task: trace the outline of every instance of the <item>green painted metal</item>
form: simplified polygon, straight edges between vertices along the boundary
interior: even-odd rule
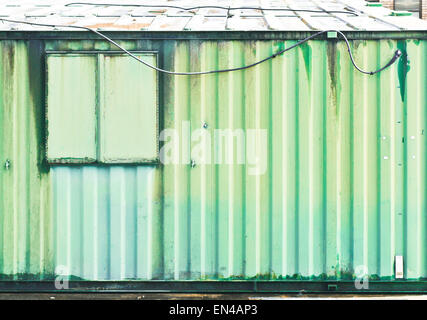
[[[100,157],[103,162],[134,162],[154,161],[158,159],[158,86],[156,72],[139,63],[135,63],[134,59],[126,55],[101,55],[100,60],[100,87],[104,89],[101,95],[100,112],[101,123],[100,134]],[[151,65],[156,65],[156,55],[147,53],[138,56]]]
[[[413,14],[412,12],[406,11],[393,11],[389,14],[392,16],[412,16]]]
[[[45,50],[79,51],[116,50],[106,42],[89,40],[1,40],[1,132],[0,147],[1,165],[9,158],[10,168],[1,167],[1,256],[0,273],[6,278],[53,278],[56,265],[68,266],[74,278],[89,280],[161,279],[166,280],[240,279],[295,280],[353,279],[357,266],[366,266],[371,279],[394,282],[394,255],[403,255],[405,279],[420,280],[427,277],[426,136],[427,119],[426,40],[351,40],[356,61],[363,69],[375,69],[385,64],[397,48],[405,52],[399,62],[380,74],[373,76],[362,75],[353,70],[343,41],[330,39],[313,41],[248,71],[191,77],[159,75],[159,109],[160,129],[175,128],[180,132],[189,122],[191,130],[204,128],[213,134],[213,129],[266,129],[268,138],[266,174],[258,176],[249,175],[249,165],[231,164],[192,164],[49,166],[45,163],[44,91],[43,84],[44,54]],[[158,52],[158,65],[166,69],[193,71],[243,65],[267,56],[280,49],[294,44],[295,40],[146,40],[120,41],[129,50]]]
[[[70,55],[64,56],[56,54],[48,55],[46,63],[48,72],[47,79],[47,120],[48,124],[47,135],[47,157],[49,162],[92,162],[96,160],[96,108],[96,55]]]
[[[74,54],[56,52],[47,54],[47,117],[48,161],[52,163],[88,163],[92,162],[115,163],[127,163],[150,162],[158,160],[158,84],[156,72],[136,63],[130,56],[114,53],[99,53],[90,52]],[[155,53],[136,54],[150,64],[156,65]]]

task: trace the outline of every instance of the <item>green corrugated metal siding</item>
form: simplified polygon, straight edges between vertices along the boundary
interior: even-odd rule
[[[44,140],[43,136],[44,120],[42,73],[39,56],[41,46],[40,42],[6,41],[0,41],[1,62],[0,109],[0,161],[1,165],[0,176],[0,200],[0,251],[0,274],[6,278],[39,278],[52,273],[54,268],[53,263],[53,245],[52,241],[53,215],[50,202],[51,196],[51,187],[48,168],[43,164],[44,150],[43,144]],[[5,163],[10,160],[10,167],[6,170]]]
[[[39,274],[48,278],[59,263],[68,266],[73,276],[86,279],[162,279],[281,278],[342,279],[352,277],[357,266],[366,266],[372,277],[387,280],[394,278],[394,255],[403,255],[406,279],[427,278],[426,135],[427,121],[426,42],[415,40],[352,41],[356,61],[363,69],[374,69],[386,63],[397,48],[407,53],[395,65],[376,76],[366,76],[354,71],[343,43],[332,40],[311,42],[250,70],[225,74],[188,77],[159,75],[160,128],[181,128],[183,121],[190,120],[192,130],[200,128],[206,123],[210,132],[216,128],[266,129],[268,133],[267,172],[260,176],[249,175],[247,165],[205,165],[71,166],[60,165],[49,168],[42,162],[44,137],[43,72],[42,42],[0,41],[2,60],[1,164],[11,159],[10,170],[1,169],[2,275]],[[199,41],[146,40],[121,42],[130,50],[159,51],[159,66],[181,71],[213,69],[246,64],[264,57],[296,41]],[[47,41],[45,50],[113,50],[110,46],[100,41]]]

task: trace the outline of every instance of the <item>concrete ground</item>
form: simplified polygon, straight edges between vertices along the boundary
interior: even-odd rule
[[[182,294],[160,293],[51,293],[0,293],[0,300],[372,300],[427,300],[427,295],[413,294],[401,295],[403,294],[389,294],[385,295],[365,294],[361,295],[349,294],[283,294]]]

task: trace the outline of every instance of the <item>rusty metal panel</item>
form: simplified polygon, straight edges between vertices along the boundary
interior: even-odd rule
[[[96,139],[97,122],[96,118],[97,94],[97,60],[96,55],[80,54],[48,54],[46,62],[47,72],[47,120],[48,124],[47,133],[47,158],[49,162],[92,162],[97,160]]]
[[[152,166],[138,165],[43,166],[43,100],[38,76],[42,68],[34,53],[42,50],[41,45],[22,41],[1,41],[2,76],[1,95],[1,164],[10,159],[10,167],[1,166],[1,275],[18,279],[19,274],[49,278],[58,265],[66,266],[73,277],[90,280],[162,279],[167,280],[237,279],[296,280],[355,279],[357,268],[364,267],[371,279],[394,281],[394,256],[403,256],[403,279],[420,280],[427,277],[426,137],[427,117],[426,93],[427,45],[425,40],[350,40],[356,61],[362,68],[371,70],[385,64],[397,48],[404,53],[398,62],[378,75],[362,75],[353,69],[344,42],[333,39],[312,41],[270,61],[245,71],[191,77],[163,75],[159,77],[160,93],[160,130],[177,129],[179,139],[179,162]],[[160,52],[158,66],[175,71],[194,71],[239,66],[261,59],[284,47],[290,47],[296,40],[279,41],[131,40],[119,42],[128,49],[137,51],[152,50]],[[264,129],[267,133],[267,145],[255,147],[255,154],[266,159],[265,171],[258,175],[251,174],[252,163],[201,163],[185,153],[187,144],[193,150],[198,142],[181,133],[199,129],[213,136],[216,129]],[[53,41],[45,42],[47,50],[115,50],[111,45],[94,41]],[[212,151],[218,148],[211,140]]]

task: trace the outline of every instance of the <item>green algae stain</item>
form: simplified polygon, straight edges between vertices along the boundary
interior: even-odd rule
[[[398,48],[402,53],[398,63],[398,76],[400,92],[402,102],[405,102],[406,90],[407,74],[410,70],[408,57],[407,52],[407,45],[405,40],[400,40],[397,44]]]
[[[339,111],[339,97],[341,89],[341,83],[339,78],[340,72],[340,57],[339,52],[337,49],[336,42],[329,41],[327,45],[327,49],[328,69],[330,81],[330,88],[331,96],[330,94],[331,101],[331,105],[335,110],[335,114],[338,115]]]
[[[310,84],[311,74],[311,64],[312,50],[309,44],[307,43],[305,43],[299,46],[300,50],[301,49],[303,56],[307,78]]]

